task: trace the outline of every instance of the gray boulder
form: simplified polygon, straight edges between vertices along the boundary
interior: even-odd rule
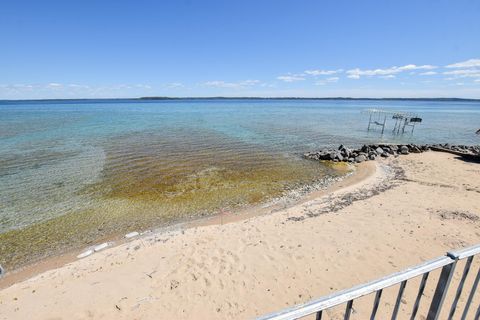
[[[422,151],[418,147],[414,145],[414,146],[411,147],[410,150],[412,153],[421,153]]]
[[[407,146],[402,145],[400,148],[399,154],[400,153],[404,155],[409,154],[409,151]]]
[[[378,155],[382,155],[384,152],[384,150],[380,147],[379,147],[375,150]]]
[[[347,158],[350,157],[351,153],[351,150],[347,148],[342,146],[342,150],[341,148],[340,151],[342,155],[343,156]]]
[[[367,159],[365,155],[362,154],[360,155],[355,158],[355,162],[360,163],[366,161]]]

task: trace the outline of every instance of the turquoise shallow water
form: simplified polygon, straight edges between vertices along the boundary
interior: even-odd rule
[[[285,189],[313,182],[326,175],[335,175],[336,171],[320,164],[302,160],[298,154],[326,146],[335,146],[339,144],[356,145],[364,143],[391,142],[478,144],[480,139],[474,132],[480,128],[480,102],[325,100],[176,100],[170,101],[104,100],[100,101],[72,101],[0,102],[0,263],[15,265],[25,262],[35,248],[39,256],[51,248],[66,248],[70,245],[82,245],[108,234],[165,223],[183,217],[208,214],[217,210],[260,202],[281,194]],[[382,136],[377,132],[366,132],[368,117],[360,111],[372,107],[418,113],[424,120],[411,135],[395,136],[390,132],[394,123],[388,121],[386,133]],[[75,235],[75,230],[83,232],[84,236]]]

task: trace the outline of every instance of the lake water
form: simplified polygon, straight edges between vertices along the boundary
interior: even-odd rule
[[[313,183],[326,176],[339,174],[335,168],[302,159],[300,154],[326,146],[351,145],[380,142],[479,144],[480,137],[474,133],[480,128],[480,102],[328,100],[233,100],[187,100],[153,101],[128,100],[0,102],[0,262],[8,267],[18,266],[48,254],[93,243],[113,234],[159,226],[189,217],[208,215],[219,211],[263,202],[283,194],[285,190]],[[368,116],[360,111],[371,107],[419,113],[424,121],[415,128],[414,134],[392,135],[393,121],[388,119],[385,134],[367,130]]]

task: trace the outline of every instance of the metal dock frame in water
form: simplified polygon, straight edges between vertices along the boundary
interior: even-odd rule
[[[366,109],[361,112],[369,115],[369,120],[367,130],[368,131],[375,128],[374,126],[381,127],[381,134],[383,134],[385,130],[387,121],[387,117],[391,117],[396,122],[392,131],[393,134],[401,134],[405,133],[405,128],[410,126],[412,135],[416,124],[421,123],[422,119],[416,113],[395,111],[378,109]]]
[[[405,270],[371,282],[338,292],[307,303],[303,304],[258,318],[258,320],[292,320],[315,314],[317,320],[322,319],[322,312],[328,309],[346,303],[344,318],[349,320],[355,299],[375,293],[370,319],[374,320],[381,298],[383,289],[400,284],[391,319],[396,319],[398,314],[401,301],[407,281],[416,277],[422,276],[410,319],[415,319],[430,272],[437,269],[442,268],[430,305],[426,320],[434,320],[438,319],[458,261],[466,259],[465,265],[447,319],[452,319],[464,287],[465,281],[469,272],[474,256],[480,253],[480,244],[460,250],[449,252],[445,255]],[[469,313],[471,304],[480,280],[480,267],[469,292],[466,303],[460,319],[465,320]],[[474,319],[480,319],[480,306],[476,307]]]
[[[387,117],[388,112],[382,111],[384,110],[374,109],[369,109],[364,111],[365,112],[369,113],[369,121],[367,130],[370,131],[372,124],[378,126],[382,128],[381,134],[383,134],[384,133]]]

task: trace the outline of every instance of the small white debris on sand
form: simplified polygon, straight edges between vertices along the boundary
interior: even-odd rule
[[[96,246],[95,246],[93,250],[96,252],[100,251],[110,246],[111,245],[107,242],[100,244]]]
[[[127,239],[135,237],[139,235],[139,232],[134,231],[136,232],[131,232],[125,235],[126,240]]]
[[[78,259],[84,258],[94,253],[95,252],[91,249],[89,250],[88,250],[82,253],[77,256]]]

